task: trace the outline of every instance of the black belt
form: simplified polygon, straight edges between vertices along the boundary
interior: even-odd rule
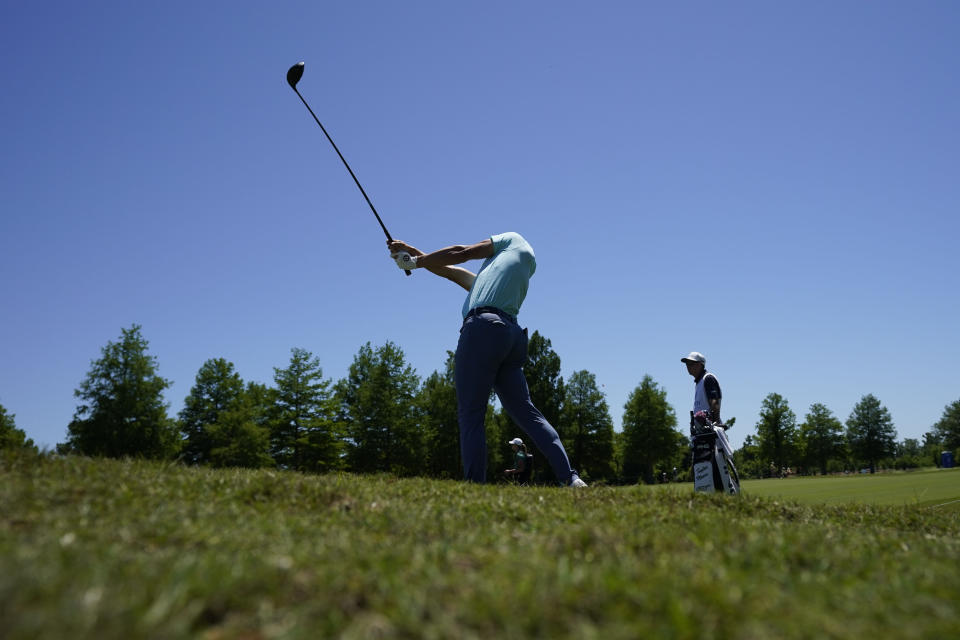
[[[500,316],[501,318],[508,319],[511,323],[516,324],[516,318],[498,308],[487,306],[472,308],[463,319],[465,319],[485,313],[491,313]]]

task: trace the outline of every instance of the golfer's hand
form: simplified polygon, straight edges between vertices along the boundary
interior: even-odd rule
[[[423,254],[423,252],[411,245],[405,242],[397,240],[388,240],[387,245],[391,255],[403,252],[409,253],[412,256],[418,256]]]
[[[418,267],[416,257],[412,256],[407,251],[401,251],[397,253],[391,254],[391,256],[396,262],[399,268],[403,270],[411,270]]]

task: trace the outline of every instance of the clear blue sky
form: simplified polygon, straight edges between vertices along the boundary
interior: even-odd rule
[[[284,78],[291,63],[307,61],[300,89],[348,159],[394,236],[430,250],[514,229],[533,243],[540,264],[519,319],[548,338],[562,360],[564,377],[584,368],[597,375],[618,426],[628,394],[647,373],[654,376],[684,425],[693,390],[680,358],[691,350],[703,351],[724,389],[724,415],[738,418],[730,437],[736,447],[754,430],[763,398],[773,391],[785,397],[801,421],[812,403],[822,402],[844,421],[861,397],[872,392],[891,412],[899,438],[920,438],[960,396],[957,261],[960,223],[960,4],[949,1],[662,2],[182,2],[5,2],[0,18],[0,402],[38,445],[61,443],[78,402],[73,394],[106,344],[140,323],[162,375],[174,383],[165,395],[175,416],[206,359],[226,357],[246,380],[272,383],[273,368],[287,366],[292,346],[313,351],[328,378],[342,378],[362,344],[396,342],[423,378],[442,366],[458,337],[461,290],[422,271],[406,279],[388,258],[382,233],[348,174]]]

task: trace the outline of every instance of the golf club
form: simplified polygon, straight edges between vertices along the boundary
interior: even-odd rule
[[[359,181],[335,143],[307,102],[300,93],[296,86],[303,74],[305,63],[301,61],[292,66],[288,71],[286,77],[288,83],[301,100],[315,120],[338,155],[359,189],[376,218],[385,234],[388,241],[393,241],[391,236],[371,201]],[[411,275],[411,271],[405,270],[406,275]]]

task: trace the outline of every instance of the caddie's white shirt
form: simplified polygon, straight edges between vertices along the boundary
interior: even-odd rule
[[[705,372],[695,387],[695,395],[693,407],[693,412],[703,411],[709,413],[710,409],[709,402],[705,392],[705,381],[708,376],[715,378],[710,372]]]
[[[705,381],[708,375],[716,380],[712,373],[706,372],[704,374],[696,385],[693,411],[695,413],[699,411],[704,411],[709,415],[710,410],[708,401],[705,391]],[[725,433],[724,429],[719,427],[714,427],[714,431],[717,435],[718,439],[728,458],[732,458],[733,452]]]

